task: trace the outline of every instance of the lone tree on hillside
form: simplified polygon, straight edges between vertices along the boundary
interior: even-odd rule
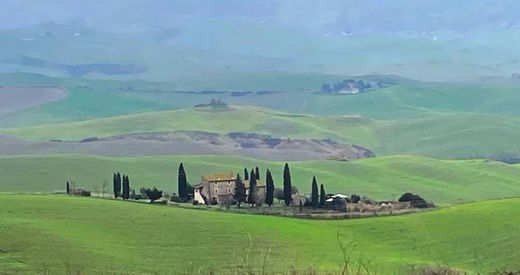
[[[123,200],[128,200],[130,197],[130,186],[129,177],[127,175],[123,175],[122,190],[123,190],[122,195]]]
[[[70,184],[67,180],[66,185],[66,194],[70,194]]]
[[[178,194],[182,201],[187,201],[188,199],[188,192],[186,174],[184,168],[183,163],[181,162],[178,169]]]
[[[121,192],[121,185],[122,181],[121,180],[121,176],[119,172],[114,174],[113,183],[113,190],[115,199],[116,199],[120,196]]]
[[[325,206],[326,198],[326,193],[324,187],[324,186],[322,183],[320,186],[320,207],[324,207]]]
[[[283,172],[283,187],[284,201],[286,206],[288,206],[290,205],[292,200],[291,183],[291,177],[289,167],[289,166],[286,162]]]
[[[317,209],[319,202],[318,186],[317,183],[316,178],[314,175],[312,181],[311,193],[311,197],[312,207]]]
[[[256,176],[254,172],[254,170],[252,170],[250,175],[249,186],[248,203],[249,203],[253,206],[255,205],[256,199],[256,191],[257,183]]]
[[[260,174],[259,169],[257,166],[255,169],[255,175],[257,180],[260,180]]]
[[[272,206],[274,198],[274,188],[275,190],[274,184],[271,173],[269,169],[267,169],[266,174],[266,194],[265,203],[270,206]]]
[[[158,190],[155,186],[153,189],[145,188],[147,189],[142,190],[150,200],[150,203],[152,203],[157,200],[161,198],[163,194],[163,192],[162,190]]]
[[[249,179],[249,174],[247,168],[244,168],[244,180],[248,181]]]
[[[237,174],[235,181],[234,198],[237,202],[237,207],[240,208],[241,204],[241,203],[246,202],[247,197],[246,194],[246,189],[244,184],[241,179],[239,174]]]

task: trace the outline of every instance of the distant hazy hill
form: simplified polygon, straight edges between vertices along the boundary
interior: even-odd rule
[[[507,77],[520,70],[520,15],[516,14],[517,1],[421,1],[403,0],[381,1],[345,1],[333,0],[320,3],[313,1],[268,1],[164,0],[153,1],[125,0],[80,2],[59,0],[51,4],[6,0],[0,16],[0,73],[23,72],[41,73],[47,75],[64,75],[64,71],[51,66],[46,67],[2,61],[19,60],[21,56],[43,60],[48,64],[58,63],[69,68],[82,68],[80,72],[65,69],[65,75],[101,78],[114,78],[113,69],[90,69],[92,65],[136,66],[127,71],[136,73],[125,77],[158,80],[171,80],[181,78],[199,79],[200,75],[215,73],[232,75],[238,72],[273,71],[354,74],[382,73],[400,75],[422,80],[447,81],[463,81],[486,77]]]

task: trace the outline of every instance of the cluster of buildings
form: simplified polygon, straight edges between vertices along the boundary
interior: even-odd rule
[[[193,187],[193,201],[199,204],[223,204],[230,203],[234,200],[235,190],[235,184],[237,175],[233,172],[221,172],[213,174],[201,176],[201,182]],[[378,202],[367,199],[362,200],[359,196],[355,195],[350,196],[339,194],[326,194],[326,199],[322,208],[329,210],[333,210],[343,212],[368,212],[401,211],[409,208],[413,206],[409,201],[399,200],[401,201],[390,201]],[[255,200],[256,204],[262,204],[265,202],[266,190],[266,184],[260,180],[256,180]],[[310,204],[310,199],[295,192],[292,195],[292,206],[305,205]],[[249,196],[250,191],[249,180],[242,180],[246,190],[246,196]]]
[[[201,176],[201,182],[193,187],[194,189],[194,201],[200,204],[211,204],[212,202],[220,204],[232,200],[234,195],[235,189],[236,174],[232,172],[223,172],[209,175]],[[257,189],[256,194],[257,201],[261,202],[265,201],[265,183],[257,179],[256,185]],[[250,189],[248,180],[242,180],[246,189],[246,195],[249,195]]]

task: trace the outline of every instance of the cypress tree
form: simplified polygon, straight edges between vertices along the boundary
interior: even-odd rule
[[[113,189],[114,197],[117,198],[116,193],[117,178],[117,174],[115,172],[113,175]]]
[[[128,175],[125,175],[125,178],[123,188],[123,197],[126,201],[127,198],[127,195],[129,195],[129,180]]]
[[[116,199],[120,196],[121,188],[121,176],[119,172],[114,174],[113,187],[113,191],[115,199]]]
[[[130,188],[129,177],[127,175],[123,175],[122,187],[123,193],[122,191],[122,196],[123,200],[128,200],[130,196]]]
[[[121,193],[122,189],[122,178],[120,173],[118,172],[117,176],[118,178],[118,196],[121,197],[122,191]]]
[[[237,201],[237,207],[240,208],[241,204],[241,203],[246,202],[247,197],[246,196],[246,189],[244,184],[241,179],[239,174],[237,174],[235,181],[234,199]]]
[[[122,179],[122,189],[121,196],[123,200],[126,200],[126,194],[127,180],[126,175],[123,174]]]
[[[259,169],[257,166],[255,169],[255,175],[257,180],[260,180],[260,174]]]
[[[116,184],[117,192],[117,196],[120,197],[121,195],[122,180],[121,175],[118,171],[117,176],[117,186]]]
[[[326,200],[326,193],[324,187],[324,186],[322,183],[320,186],[320,207],[324,207]]]
[[[123,173],[121,183],[121,187],[119,195],[123,200],[125,200],[124,193],[125,186],[126,182],[126,177]]]
[[[186,174],[184,168],[183,163],[180,163],[178,170],[178,194],[180,198],[184,201],[187,201],[188,199],[187,188],[187,183]]]
[[[252,171],[251,171],[250,177],[249,184],[249,188],[248,203],[249,203],[253,206],[254,206],[256,198],[256,183],[257,185],[256,176],[253,169]]]
[[[267,169],[266,174],[266,197],[265,202],[267,205],[272,206],[274,197],[274,184],[271,173],[269,169]]]
[[[244,168],[244,180],[248,181],[249,179],[249,174],[247,168]]]
[[[311,195],[312,207],[317,209],[319,202],[318,185],[317,184],[316,177],[314,176],[313,175],[311,191]]]
[[[130,189],[131,191],[130,187],[130,183],[129,176],[127,176],[127,188],[126,199],[128,200],[130,197]]]
[[[289,167],[287,163],[286,162],[283,172],[283,187],[284,201],[286,206],[288,206],[291,204],[292,198],[291,181],[291,177]]]
[[[70,184],[67,180],[66,185],[66,194],[70,194]]]

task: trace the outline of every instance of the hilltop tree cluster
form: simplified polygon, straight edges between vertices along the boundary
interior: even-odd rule
[[[275,198],[282,200],[286,206],[290,206],[293,201],[293,195],[298,193],[298,189],[292,185],[291,175],[289,165],[286,163],[283,170],[283,189],[277,189],[275,186],[271,171],[267,168],[265,175],[265,200],[262,201],[269,206],[273,206]],[[257,197],[258,188],[257,187],[260,176],[259,168],[256,167],[248,172],[248,168],[244,168],[244,180],[248,182],[249,186],[246,187],[239,174],[237,174],[235,182],[235,188],[233,198],[236,203],[238,208],[240,208],[241,204],[246,202],[254,206],[259,205],[259,201]],[[313,177],[311,189],[312,189],[312,200],[311,205],[316,208],[325,206],[326,196],[325,190],[322,184],[318,190],[318,184],[315,176]],[[250,189],[249,193],[247,193],[247,189]]]
[[[260,170],[257,166],[249,171],[247,168],[244,168],[244,180],[248,182],[249,186],[246,187],[238,173],[235,182],[235,188],[233,198],[236,202],[238,207],[240,208],[241,204],[245,202],[249,203],[252,206],[259,206],[263,202],[269,206],[273,206],[276,191],[271,171],[267,168],[265,175],[265,199],[261,200],[259,199],[258,188],[258,181],[261,179]],[[249,193],[247,193],[247,189],[249,189]]]
[[[116,200],[119,196],[120,197],[124,200],[128,200],[130,197],[130,180],[128,176],[123,174],[122,176],[119,172],[113,174],[113,187],[114,197]]]
[[[120,197],[124,200],[133,199],[140,199],[145,198],[149,199],[151,203],[163,197],[163,191],[156,188],[157,187],[149,188],[141,188],[140,195],[136,194],[135,190],[130,188],[130,180],[128,175],[123,175],[119,172],[113,174],[113,190],[114,198],[117,199]],[[190,199],[193,192],[193,188],[188,182],[183,162],[179,164],[178,171],[178,176],[177,185],[178,197],[181,202],[186,202]],[[70,191],[69,183],[66,184],[67,192],[71,192]]]

